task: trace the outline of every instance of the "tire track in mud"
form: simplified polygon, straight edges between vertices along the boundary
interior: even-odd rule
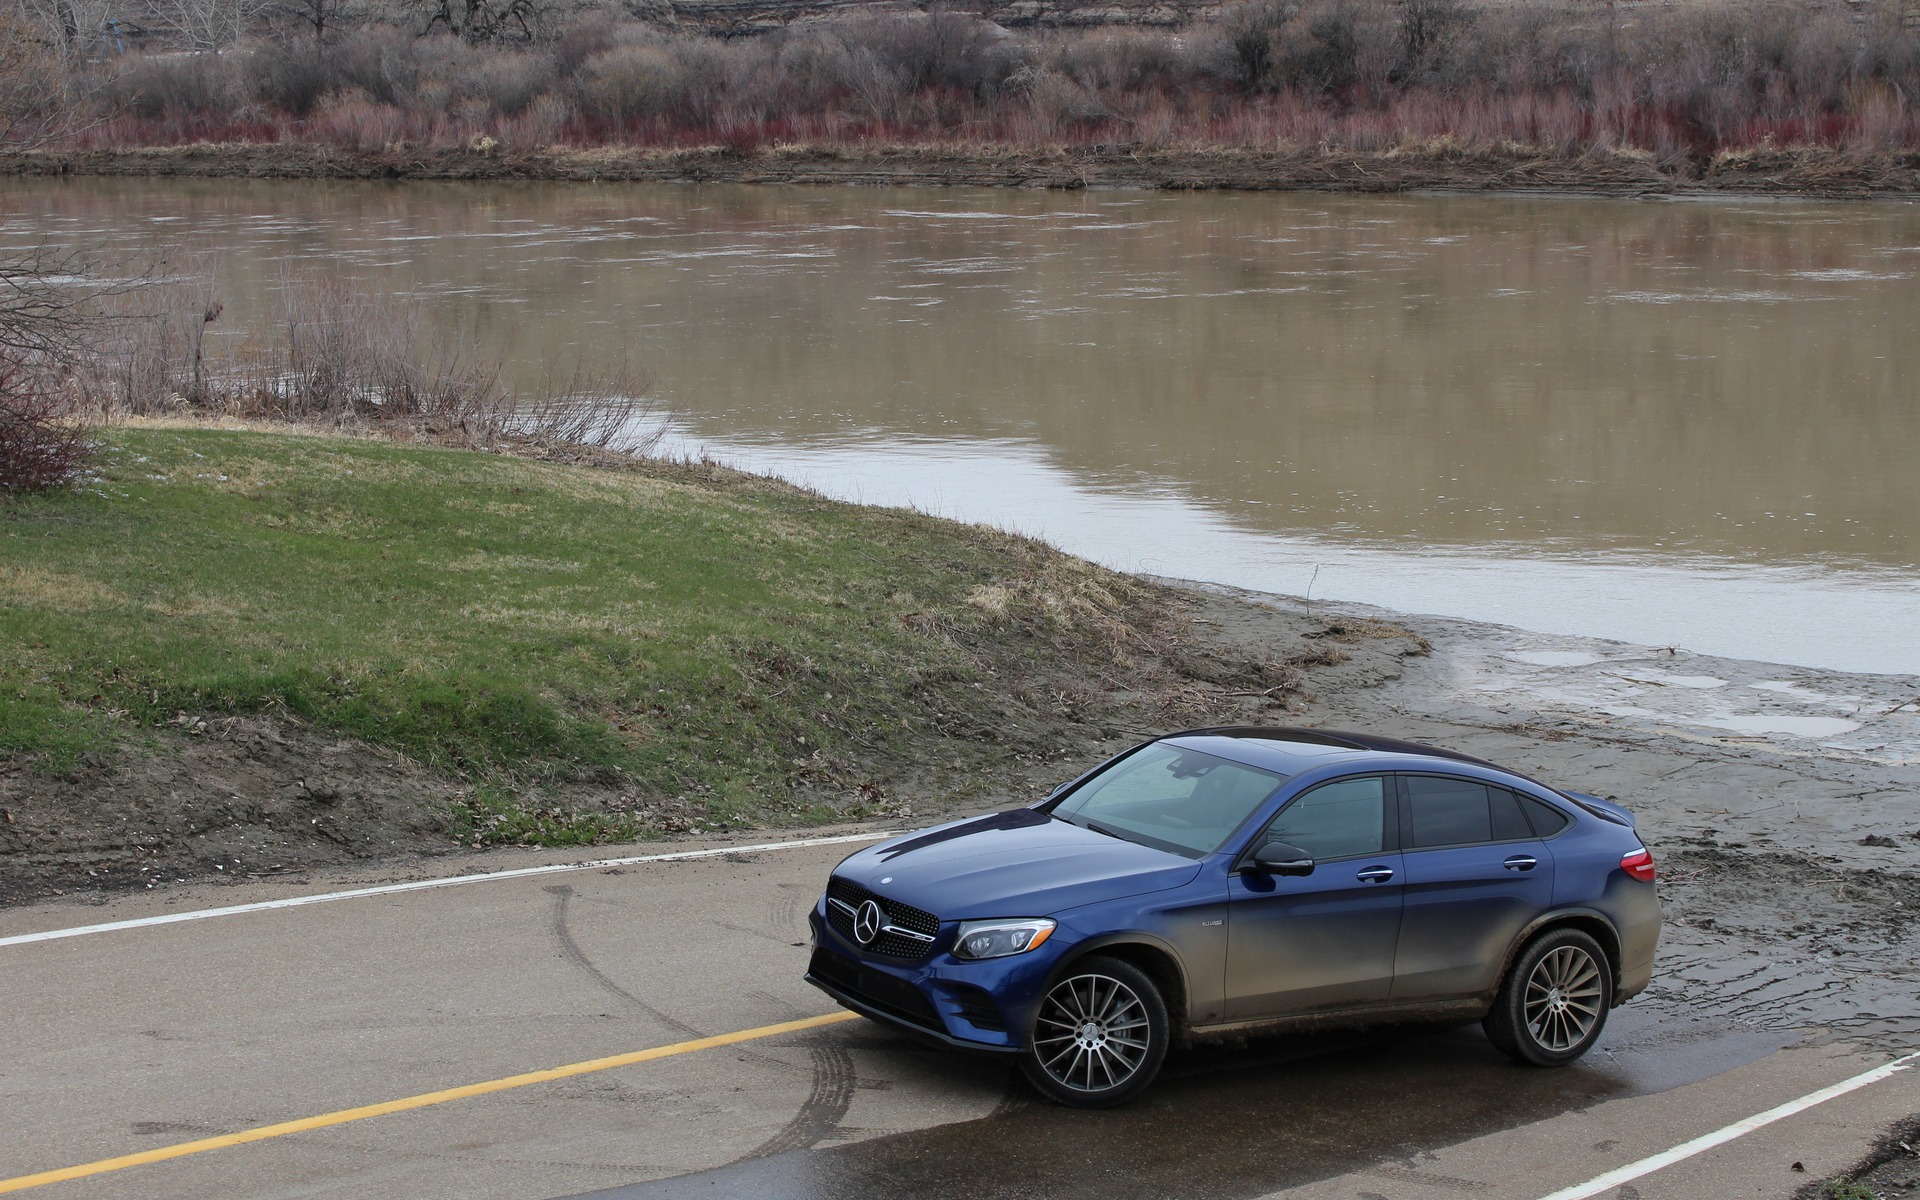
[[[555,898],[548,927],[568,960],[588,975],[602,988],[642,1011],[655,1021],[691,1039],[705,1038],[709,1034],[655,1007],[621,986],[593,962],[580,946],[570,930],[569,911],[575,892],[569,884],[548,885],[544,890]]]
[[[548,885],[544,890],[556,897],[549,923],[550,929],[568,960],[585,972],[600,986],[668,1028],[690,1039],[710,1037],[709,1032],[680,1020],[640,998],[611,978],[585,953],[571,933],[569,918],[570,905],[575,893],[570,884]],[[790,1072],[798,1069],[786,1060],[748,1048],[736,1048],[738,1058]]]
[[[808,1046],[811,1074],[809,1094],[792,1117],[772,1136],[728,1165],[790,1151],[810,1148],[837,1131],[848,1113],[856,1085],[856,1070],[850,1054],[842,1046],[827,1041]],[[548,926],[568,959],[605,989],[664,1025],[693,1039],[709,1034],[656,1008],[613,980],[584,952],[570,930],[569,911],[575,892],[569,884],[547,886],[545,890],[555,898]],[[794,1063],[752,1050],[740,1050],[739,1058],[786,1072],[794,1070]]]
[[[856,1069],[851,1056],[843,1047],[829,1042],[809,1046],[812,1069],[812,1085],[809,1095],[800,1108],[781,1129],[757,1147],[732,1162],[743,1162],[792,1151],[808,1149],[831,1136],[843,1123],[850,1108],[857,1082]]]

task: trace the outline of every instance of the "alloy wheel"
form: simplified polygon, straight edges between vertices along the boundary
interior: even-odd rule
[[[1048,1076],[1062,1086],[1079,1092],[1105,1092],[1123,1085],[1138,1072],[1148,1056],[1150,1031],[1148,1012],[1140,997],[1128,984],[1106,975],[1086,974],[1064,979],[1048,992],[1036,1019],[1034,1042],[1035,1059]]]
[[[1523,1004],[1526,1027],[1534,1041],[1549,1052],[1562,1053],[1582,1043],[1602,1016],[1603,988],[1601,968],[1583,947],[1563,944],[1541,958],[1527,979]]]

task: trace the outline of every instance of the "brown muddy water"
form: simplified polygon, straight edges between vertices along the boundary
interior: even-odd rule
[[[326,261],[374,286],[425,295],[438,319],[513,351],[525,371],[560,349],[636,360],[651,371],[670,449],[707,452],[848,496],[1014,527],[1120,568],[1738,657],[1862,671],[1920,673],[1920,336],[1920,206],[1903,204],[1687,203],[1576,199],[850,189],[659,185],[352,183],[85,179],[0,182],[5,240],[99,247],[110,260],[217,250],[230,331],[269,321],[282,267]]]

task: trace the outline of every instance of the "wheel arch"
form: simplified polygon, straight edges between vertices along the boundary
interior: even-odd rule
[[[1495,992],[1503,985],[1514,963],[1529,944],[1544,934],[1561,928],[1573,928],[1589,934],[1600,946],[1607,958],[1612,986],[1611,991],[1617,1000],[1623,966],[1621,937],[1613,923],[1605,914],[1593,909],[1576,908],[1559,910],[1544,914],[1528,925],[1514,938],[1495,978]]]
[[[1075,946],[1073,952],[1061,960],[1048,975],[1042,994],[1048,991],[1078,963],[1093,954],[1119,959],[1143,971],[1161,991],[1169,1019],[1171,1040],[1176,1046],[1185,1043],[1191,1026],[1190,996],[1185,967],[1177,951],[1163,940],[1146,933],[1112,933],[1088,939]]]

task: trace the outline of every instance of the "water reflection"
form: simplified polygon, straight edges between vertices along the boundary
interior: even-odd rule
[[[1320,594],[1735,654],[1867,669],[1920,671],[1915,563],[1920,561],[1920,422],[1914,418],[1920,209],[1899,205],[1675,204],[1560,200],[551,185],[407,185],[82,180],[6,182],[8,233],[157,253],[191,240],[221,248],[229,319],[265,321],[282,261],[328,260],[378,285],[426,293],[441,316],[518,350],[530,369],[554,346],[636,356],[653,367],[681,437],[826,480],[831,491],[1004,521],[1118,564],[1299,592],[1318,563]]]

